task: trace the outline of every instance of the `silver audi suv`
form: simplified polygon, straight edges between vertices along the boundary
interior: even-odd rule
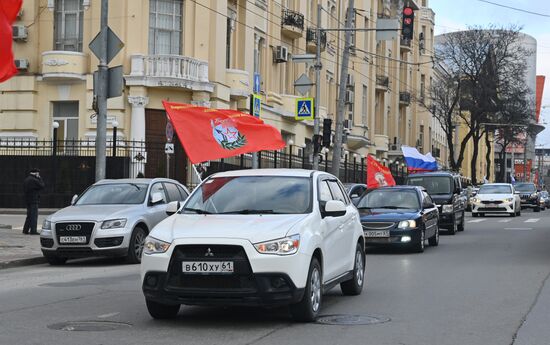
[[[150,230],[158,223],[167,217],[166,207],[169,202],[176,201],[184,201],[189,194],[185,186],[174,180],[162,178],[149,179],[139,178],[133,179],[103,180],[92,185],[80,196],[75,195],[70,206],[60,210],[46,218],[43,224],[40,238],[42,253],[49,263],[55,265],[64,264],[67,259],[94,256],[123,256],[131,263],[140,263],[144,242]]]

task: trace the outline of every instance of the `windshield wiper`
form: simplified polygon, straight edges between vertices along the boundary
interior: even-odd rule
[[[450,194],[452,193],[444,192],[441,192],[437,193],[430,193],[428,194],[435,195],[445,195]]]
[[[357,209],[372,209],[372,207],[368,207],[364,206],[365,207],[357,207]]]
[[[211,214],[211,212],[204,210],[201,209],[191,208],[186,207],[182,209],[185,211],[190,211],[194,212],[198,214]]]
[[[374,208],[378,208],[395,209],[411,209],[410,207],[406,207],[394,206],[379,206],[381,207],[376,207]]]
[[[238,210],[225,212],[219,213],[222,214],[278,214],[280,213],[273,211],[275,210],[270,210],[246,209],[241,209],[243,210]]]

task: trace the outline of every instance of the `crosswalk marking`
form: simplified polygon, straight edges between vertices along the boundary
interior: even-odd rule
[[[469,220],[468,223],[479,223],[484,221],[487,219],[477,219],[473,220]]]
[[[525,223],[534,223],[539,221],[541,219],[537,218],[532,218],[527,220],[526,219]]]
[[[507,223],[511,221],[513,219],[503,219],[498,221],[500,222],[498,223]]]
[[[533,228],[504,228],[504,230],[533,230]]]

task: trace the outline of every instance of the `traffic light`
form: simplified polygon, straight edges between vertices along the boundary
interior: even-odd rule
[[[323,121],[323,129],[322,142],[322,146],[326,147],[330,147],[331,141],[331,133],[332,119],[326,118]]]
[[[413,40],[414,13],[413,7],[407,6],[406,5],[403,9],[402,30],[402,35],[403,39]]]

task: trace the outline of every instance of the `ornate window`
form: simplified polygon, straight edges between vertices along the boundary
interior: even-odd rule
[[[150,0],[149,21],[149,54],[154,55],[166,55],[164,54],[178,55],[182,54],[183,11],[183,0]]]
[[[54,45],[56,50],[82,52],[83,32],[83,12],[84,8],[83,4],[83,0],[55,0],[54,15]]]

